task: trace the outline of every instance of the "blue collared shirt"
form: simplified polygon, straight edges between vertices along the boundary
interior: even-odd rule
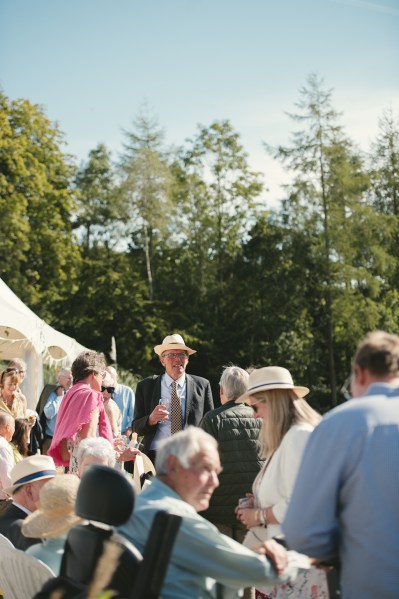
[[[224,597],[238,597],[237,590],[242,587],[263,586],[277,579],[270,562],[263,556],[255,553],[228,537],[220,533],[216,527],[201,516],[170,487],[156,477],[151,484],[137,496],[134,509],[127,523],[118,528],[118,532],[125,536],[142,552],[146,544],[155,514],[160,510],[179,515],[183,518],[171,555],[161,593],[163,599],[216,599],[216,579],[226,587]],[[295,567],[291,572],[287,569],[285,574],[296,574]]]
[[[113,396],[114,400],[118,406],[122,415],[121,430],[123,434],[127,429],[132,427],[132,423],[134,416],[135,395],[133,391],[130,387],[121,384],[117,384]]]
[[[382,383],[372,384],[365,396],[351,400],[328,413],[312,433],[308,442],[285,519],[282,526],[289,547],[312,556],[324,559],[339,555],[341,563],[342,599],[398,599],[399,582],[399,389]]]

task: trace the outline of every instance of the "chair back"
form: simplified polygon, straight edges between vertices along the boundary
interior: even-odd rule
[[[10,548],[14,548],[14,546],[12,542],[6,537],[2,534],[0,534],[0,548],[6,547]]]
[[[44,563],[18,549],[2,546],[0,553],[0,585],[3,591],[4,599],[32,599],[47,581],[55,576],[51,569]]]
[[[81,479],[77,496],[75,510],[77,515],[90,521],[89,523],[76,526],[69,531],[64,551],[60,572],[61,576],[75,581],[80,584],[89,585],[93,579],[99,560],[103,554],[109,542],[118,548],[120,554],[114,569],[111,581],[107,587],[116,590],[121,596],[128,597],[139,568],[143,556],[133,547],[127,547],[121,538],[117,537],[113,527],[123,523],[129,518],[134,506],[134,492],[131,484],[123,474],[115,469],[96,464],[89,467]]]
[[[129,596],[130,599],[157,599],[161,597],[161,592],[166,572],[170,559],[178,531],[181,525],[182,517],[180,516],[160,511],[155,516],[151,527],[146,545],[144,549],[143,560],[138,574]]]

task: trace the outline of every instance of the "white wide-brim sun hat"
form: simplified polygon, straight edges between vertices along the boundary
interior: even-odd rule
[[[235,403],[248,403],[248,398],[259,392],[275,389],[288,389],[293,391],[299,399],[305,396],[309,393],[308,387],[299,386],[295,386],[290,371],[282,367],[272,366],[253,370],[249,376],[247,391],[237,399]]]
[[[58,474],[41,488],[38,509],[28,516],[22,523],[22,531],[25,536],[31,538],[47,538],[63,534],[83,520],[75,514],[75,504],[80,481],[74,474]]]

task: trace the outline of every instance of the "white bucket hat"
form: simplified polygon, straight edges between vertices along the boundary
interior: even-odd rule
[[[44,455],[36,454],[25,458],[16,464],[10,472],[10,475],[13,485],[2,490],[9,495],[13,494],[20,486],[28,483],[32,483],[38,480],[53,478],[56,474],[56,468],[53,460],[50,456]]]
[[[291,389],[300,399],[309,393],[309,389],[307,387],[295,386],[290,372],[286,369],[281,367],[272,366],[253,370],[249,376],[247,391],[237,399],[235,403],[246,403],[249,397],[261,391],[265,391],[273,389]]]
[[[181,335],[177,334],[171,334],[173,335],[166,336],[163,341],[161,345],[156,345],[154,348],[155,353],[160,356],[164,352],[168,350],[182,350],[186,351],[190,355],[196,353],[196,351],[186,346],[183,339]]]

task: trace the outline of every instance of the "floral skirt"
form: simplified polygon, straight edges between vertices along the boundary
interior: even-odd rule
[[[261,590],[255,589],[255,599],[329,599],[329,595],[326,576],[323,570],[312,567],[308,570],[302,570],[294,582],[290,582],[272,586]]]

